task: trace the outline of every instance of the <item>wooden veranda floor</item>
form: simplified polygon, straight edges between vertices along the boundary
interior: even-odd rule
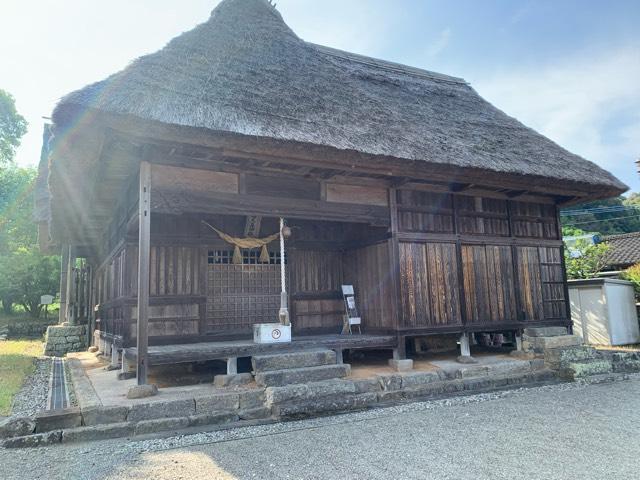
[[[235,357],[248,357],[259,354],[320,348],[336,349],[395,348],[397,344],[397,337],[388,335],[339,335],[325,335],[303,336],[294,337],[291,343],[275,344],[256,344],[250,339],[246,340],[211,342],[150,346],[148,350],[148,365],[164,365],[205,361]],[[125,359],[134,363],[137,359],[137,348],[129,347],[124,350]]]

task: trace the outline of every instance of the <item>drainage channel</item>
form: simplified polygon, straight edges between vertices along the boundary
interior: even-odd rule
[[[65,367],[65,362],[60,358],[54,358],[53,361],[49,392],[48,410],[57,410],[69,407],[69,397],[66,384]]]

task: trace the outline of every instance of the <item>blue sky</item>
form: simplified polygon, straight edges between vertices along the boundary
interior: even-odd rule
[[[277,0],[277,7],[297,34],[306,40],[465,78],[478,92],[501,109],[570,150],[610,170],[637,192],[640,188],[640,179],[633,162],[640,157],[640,0],[394,0]],[[21,165],[34,165],[38,158],[43,117],[49,115],[58,97],[120,69],[136,57],[159,49],[174,36],[205,20],[218,1],[212,0],[3,0],[0,9],[0,87],[15,95],[18,108],[31,124],[17,157]]]

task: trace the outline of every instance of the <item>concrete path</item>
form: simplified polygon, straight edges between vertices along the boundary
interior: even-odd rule
[[[120,440],[79,445],[48,447],[35,450],[0,450],[0,476],[4,479],[155,479],[339,479],[527,479],[627,479],[640,477],[640,381],[636,376],[633,380],[612,384],[587,386],[571,384],[394,407],[384,410],[269,426],[255,427],[207,434],[132,442]]]

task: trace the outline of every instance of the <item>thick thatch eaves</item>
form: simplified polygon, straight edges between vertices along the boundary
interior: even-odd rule
[[[223,0],[208,21],[174,39],[159,52],[139,58],[118,74],[65,96],[54,111],[55,124],[64,128],[74,124],[83,111],[104,112],[177,126],[311,144],[424,163],[425,168],[441,166],[547,178],[561,190],[563,182],[579,187],[592,197],[618,194],[628,188],[611,174],[588,161],[569,152],[486,102],[464,80],[307,43],[297,37],[284,22],[280,14],[265,0]]]

